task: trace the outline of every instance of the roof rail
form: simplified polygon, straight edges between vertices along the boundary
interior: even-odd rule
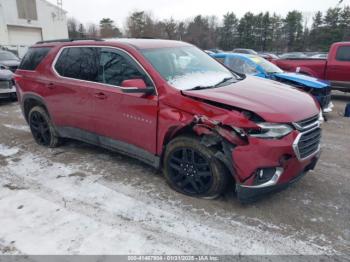
[[[87,41],[104,41],[103,39],[97,38],[69,38],[67,39],[57,39],[44,41],[40,41],[35,44],[39,44],[50,43],[63,42],[67,42],[82,41],[86,40]]]

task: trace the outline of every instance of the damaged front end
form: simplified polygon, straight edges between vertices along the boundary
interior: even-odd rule
[[[227,168],[235,180],[236,185],[235,188],[238,199],[242,202],[247,202],[256,201],[263,194],[282,189],[294,182],[304,175],[308,171],[314,169],[319,157],[319,151],[306,159],[299,159],[293,146],[298,137],[300,137],[300,132],[288,124],[281,124],[261,122],[257,123],[248,119],[253,117],[251,112],[242,112],[238,113],[247,120],[243,126],[237,127],[230,122],[230,116],[208,118],[204,116],[196,116],[193,121],[192,126],[193,130],[197,135],[202,137],[201,143],[207,147],[214,147],[217,151],[215,155]]]

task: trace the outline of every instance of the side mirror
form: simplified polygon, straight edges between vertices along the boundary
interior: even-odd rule
[[[145,94],[149,95],[154,94],[154,87],[148,87],[143,79],[128,79],[130,80],[125,80],[121,83],[122,91],[122,92],[127,93],[138,93]]]

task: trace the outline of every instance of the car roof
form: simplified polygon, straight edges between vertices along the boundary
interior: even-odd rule
[[[55,40],[39,42],[33,46],[35,47],[40,46],[65,46],[90,45],[117,45],[115,46],[121,45],[125,45],[130,46],[137,49],[148,49],[165,48],[178,47],[193,46],[190,44],[185,42],[172,40],[154,39],[130,38],[116,38],[112,39],[80,40],[73,40],[67,39],[59,40],[55,41]]]
[[[233,53],[229,52],[231,53],[219,53],[212,55],[216,57],[217,56],[233,57],[237,57],[250,58],[261,57],[258,55],[249,54],[237,53]]]

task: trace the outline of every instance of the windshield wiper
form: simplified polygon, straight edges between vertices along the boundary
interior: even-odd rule
[[[196,86],[192,88],[185,91],[199,90],[208,89],[216,87],[214,86]]]
[[[223,80],[216,84],[212,86],[196,86],[190,89],[187,90],[201,90],[205,89],[216,88],[223,84],[224,83],[230,80],[234,79],[234,77],[226,77],[228,78],[224,78]]]
[[[229,77],[225,78],[214,86],[214,87],[218,87],[228,81],[233,79],[235,77]]]

